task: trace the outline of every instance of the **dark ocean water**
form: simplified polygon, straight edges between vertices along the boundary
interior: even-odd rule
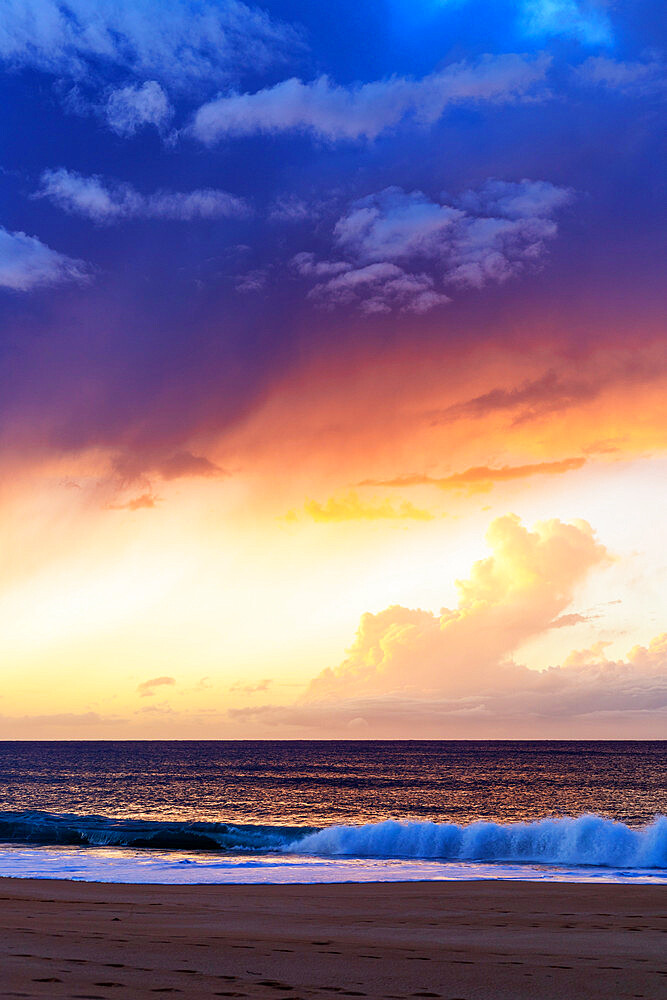
[[[30,872],[37,851],[56,846],[61,854],[41,857],[46,870],[68,871],[72,851],[133,851],[130,868],[135,873],[147,863],[145,851],[162,852],[156,862],[172,875],[176,865],[203,864],[202,857],[228,855],[239,870],[239,856],[250,857],[249,866],[294,867],[296,858],[408,859],[413,863],[602,866],[625,878],[622,869],[667,871],[667,742],[395,742],[177,742],[0,743],[0,874],[18,863]],[[183,860],[183,853],[200,856],[198,862]]]
[[[484,819],[505,823],[592,812],[636,827],[667,811],[667,742],[275,742],[0,742],[0,810],[107,815],[120,818],[306,826],[374,823],[389,819],[465,824]]]

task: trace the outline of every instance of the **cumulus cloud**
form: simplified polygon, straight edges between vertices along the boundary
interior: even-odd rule
[[[110,93],[105,106],[105,116],[110,128],[120,136],[131,136],[139,129],[149,124],[161,131],[168,124],[173,114],[173,109],[164,90],[156,81],[148,81],[140,86],[128,86],[116,89]]]
[[[84,262],[67,256],[52,249],[34,236],[30,236],[23,232],[11,232],[0,226],[0,287],[14,291],[27,291],[40,286],[50,286],[72,281],[81,282],[88,279],[90,270]]]
[[[383,520],[416,520],[425,521],[432,520],[434,515],[428,511],[415,507],[412,503],[405,501],[395,504],[388,500],[370,502],[364,501],[353,491],[345,496],[328,498],[324,503],[313,500],[306,501],[303,508],[304,515],[317,522],[336,522],[362,520],[366,521]],[[289,520],[297,520],[297,513],[291,510],[285,517]]]
[[[397,606],[363,616],[355,640],[342,664],[317,674],[302,697],[288,706],[267,705],[233,710],[233,717],[273,725],[344,731],[354,719],[366,721],[370,733],[502,733],[510,737],[531,724],[533,735],[554,724],[572,733],[567,726],[609,724],[610,716],[637,721],[648,714],[649,721],[667,710],[667,633],[645,647],[635,647],[624,660],[605,659],[602,646],[572,654],[562,665],[538,672],[516,661],[522,644],[551,628],[577,624],[584,616],[565,612],[587,574],[609,557],[586,522],[547,521],[529,531],[515,515],[494,520],[487,535],[492,554],[474,564],[468,579],[457,582],[459,604],[438,614]]]
[[[434,272],[441,284],[478,289],[491,282],[502,283],[525,270],[538,267],[558,229],[552,216],[572,201],[573,192],[544,181],[524,180],[513,182],[490,179],[478,191],[467,191],[454,201],[434,201],[420,191],[406,192],[398,187],[390,187],[355,201],[333,227],[334,259],[318,259],[312,252],[300,252],[291,262],[299,275],[316,281],[308,295],[325,306],[356,305],[366,313],[385,313],[395,308],[420,313],[451,301],[425,266]]]
[[[445,490],[463,491],[470,493],[489,491],[495,484],[528,478],[537,475],[557,475],[580,469],[587,461],[582,456],[565,459],[513,466],[491,467],[485,466],[475,467],[444,477],[435,477],[420,473],[403,475],[387,480],[366,480],[358,485],[362,486],[404,487],[430,485]]]
[[[378,614],[365,614],[348,657],[339,667],[325,670],[311,682],[306,698],[387,694],[402,690],[422,692],[434,691],[451,696],[502,686],[520,669],[508,659],[522,643],[546,630],[572,602],[576,585],[607,556],[604,547],[597,542],[588,523],[565,524],[557,520],[540,523],[530,532],[515,515],[495,519],[486,536],[493,554],[473,564],[469,580],[458,581],[459,603],[455,610],[444,609],[440,614],[394,606]]]
[[[186,221],[248,216],[250,209],[243,199],[218,189],[200,189],[189,192],[158,191],[149,195],[140,194],[131,184],[114,181],[107,181],[98,175],[86,177],[76,172],[60,168],[42,173],[40,188],[36,196],[46,198],[68,213],[80,215],[98,223],[110,224],[130,219],[158,219]]]
[[[194,0],[161,0],[159,7],[151,0],[4,0],[0,22],[0,60],[15,68],[28,67],[47,72],[77,78],[90,78],[109,70],[122,71],[142,79],[153,79],[181,88],[227,81],[245,67],[263,68],[283,59],[301,45],[298,33],[291,27],[272,19],[265,11],[236,0]]]
[[[667,95],[667,75],[664,62],[658,59],[652,59],[644,61],[622,61],[603,56],[596,56],[587,58],[574,72],[579,82],[612,90],[631,96],[658,95]]]
[[[174,686],[176,682],[174,677],[169,676],[160,676],[146,680],[138,685],[137,690],[141,697],[146,697],[153,696],[158,688],[168,686]]]
[[[420,124],[429,125],[438,120],[449,106],[460,103],[490,102],[494,103],[513,102],[538,95],[549,66],[549,59],[544,55],[503,54],[484,56],[475,63],[459,62],[419,79],[394,76],[388,79],[350,86],[337,85],[324,75],[307,84],[294,77],[254,93],[235,93],[223,96],[202,106],[197,112],[191,127],[192,134],[205,144],[212,144],[225,138],[299,131],[330,141],[372,139],[409,117]]]

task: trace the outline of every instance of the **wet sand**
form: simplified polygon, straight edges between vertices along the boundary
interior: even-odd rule
[[[667,995],[667,888],[659,886],[556,884],[499,881],[285,886],[136,886],[11,879],[0,879],[0,997],[154,1000],[160,996],[196,1000],[215,997],[300,998],[370,997],[403,1000],[420,996],[450,1000],[624,1000],[629,997],[656,1000]]]

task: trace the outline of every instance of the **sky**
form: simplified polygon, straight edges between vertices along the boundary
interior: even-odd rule
[[[664,738],[667,733],[667,526],[667,350],[665,338],[665,21],[660,0],[266,0],[0,0],[0,737],[5,739]]]

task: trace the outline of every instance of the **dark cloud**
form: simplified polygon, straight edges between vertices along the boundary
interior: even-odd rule
[[[218,478],[223,477],[227,473],[205,456],[195,455],[188,451],[179,451],[155,463],[155,470],[163,479],[168,480],[191,477]]]

